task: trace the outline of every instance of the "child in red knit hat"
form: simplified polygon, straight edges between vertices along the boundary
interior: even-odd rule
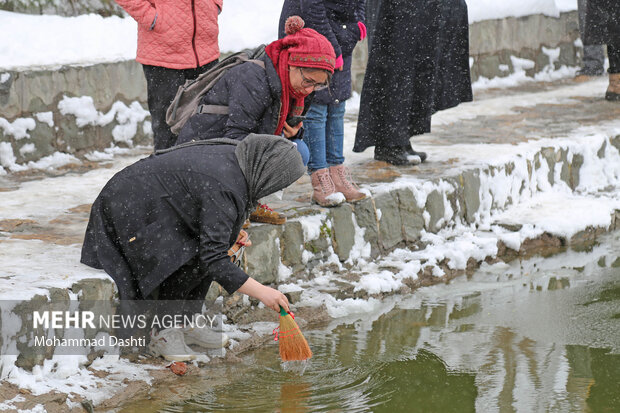
[[[271,43],[265,49],[265,55],[259,59],[259,65],[255,62],[246,62],[228,70],[202,98],[199,104],[205,109],[193,115],[181,129],[176,145],[190,141],[225,137],[240,140],[252,133],[282,135],[295,142],[306,164],[309,157],[309,151],[303,140],[303,122],[286,121],[303,115],[309,109],[309,103],[306,97],[316,90],[327,88],[334,69],[336,58],[332,45],[326,38],[313,29],[305,28],[303,20],[297,16],[292,16],[287,22],[287,36]],[[287,218],[263,205],[259,205],[258,209],[250,216],[250,221],[277,224],[283,224]]]

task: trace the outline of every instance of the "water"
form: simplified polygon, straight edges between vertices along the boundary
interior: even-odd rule
[[[619,252],[617,233],[604,244],[585,252],[570,251],[551,258],[540,258],[482,269],[469,279],[460,278],[449,284],[425,288],[408,297],[390,297],[382,310],[375,313],[335,321],[323,328],[304,331],[315,355],[307,365],[284,366],[280,361],[275,343],[246,356],[242,364],[205,367],[202,377],[181,378],[172,386],[152,392],[151,398],[129,406],[121,411],[204,412],[521,412],[620,412],[620,268],[610,266]]]

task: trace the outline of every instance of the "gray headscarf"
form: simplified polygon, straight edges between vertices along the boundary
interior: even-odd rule
[[[254,207],[260,198],[267,196],[287,187],[304,175],[306,169],[295,144],[285,138],[272,135],[250,134],[237,145],[235,153],[240,167],[247,181],[250,204]]]

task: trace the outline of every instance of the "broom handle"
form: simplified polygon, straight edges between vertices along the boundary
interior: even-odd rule
[[[287,316],[288,314],[285,309],[281,306],[280,307],[280,315],[283,317]]]

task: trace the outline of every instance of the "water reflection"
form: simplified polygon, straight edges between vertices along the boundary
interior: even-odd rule
[[[537,279],[533,274],[519,280],[503,275],[494,280],[488,273],[448,286],[438,286],[423,290],[411,297],[394,297],[384,311],[351,320],[339,320],[321,329],[304,331],[315,355],[304,371],[286,369],[280,364],[276,344],[247,355],[243,364],[206,367],[206,377],[197,379],[192,398],[164,406],[166,400],[156,400],[136,411],[197,412],[225,411],[246,412],[524,412],[620,412],[620,274],[619,269],[599,268],[594,271]]]

